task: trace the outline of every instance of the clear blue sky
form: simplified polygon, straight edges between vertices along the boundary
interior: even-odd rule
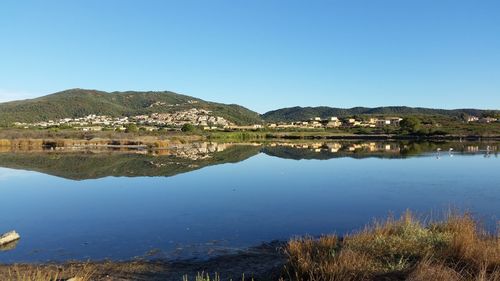
[[[325,105],[338,107],[400,105],[448,108],[474,107],[500,109],[500,1],[462,0],[356,0],[332,1],[220,0],[136,1],[114,0],[49,0],[41,1],[1,0],[0,5],[0,100],[4,101],[44,95],[69,88],[89,88],[109,91],[120,90],[170,90],[214,101],[240,104],[260,112],[281,107]]]

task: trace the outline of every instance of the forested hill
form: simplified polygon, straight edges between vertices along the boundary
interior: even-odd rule
[[[0,124],[11,124],[15,122],[25,122],[44,121],[57,119],[82,117],[90,114],[105,115],[117,117],[153,113],[166,113],[193,108],[211,110],[214,115],[223,117],[237,124],[252,124],[262,122],[259,114],[241,106],[233,104],[231,105],[206,101],[196,98],[167,91],[161,92],[137,92],[133,91],[121,92],[109,92],[81,89],[71,89],[38,98],[32,99],[0,103]]]
[[[280,122],[306,120],[316,117],[326,118],[334,116],[340,117],[344,117],[356,115],[392,115],[396,116],[415,115],[442,115],[446,116],[459,117],[464,115],[481,116],[484,114],[500,114],[499,110],[494,111],[473,109],[457,109],[451,110],[423,108],[416,108],[400,106],[390,106],[388,107],[378,107],[374,108],[360,107],[356,107],[347,109],[327,107],[296,107],[286,108],[270,111],[262,115],[263,119],[269,122]]]
[[[491,114],[496,115],[500,114],[499,110],[493,111],[473,109],[461,109],[451,110],[407,107],[397,106],[369,108],[365,107],[357,107],[348,109],[327,107],[296,107],[280,109],[268,112],[262,115],[236,104],[225,104],[205,101],[197,98],[167,91],[159,92],[139,92],[135,91],[119,92],[107,92],[95,90],[79,89],[72,89],[33,99],[0,103],[0,125],[10,125],[15,122],[31,122],[83,117],[90,114],[105,115],[116,117],[155,113],[169,113],[193,108],[210,110],[214,115],[223,117],[228,120],[240,125],[261,123],[264,121],[271,122],[307,120],[316,117],[327,118],[333,116],[343,117],[357,115],[391,115],[395,116],[416,115],[442,115],[456,117],[463,117],[464,115],[481,116],[485,114]]]

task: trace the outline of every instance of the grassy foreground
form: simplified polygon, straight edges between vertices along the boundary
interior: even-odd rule
[[[426,223],[407,212],[399,219],[390,218],[385,221],[372,224],[359,232],[341,237],[330,235],[317,238],[306,237],[293,239],[279,249],[282,262],[277,262],[277,274],[250,274],[249,268],[232,271],[232,279],[222,270],[220,262],[189,267],[184,264],[177,275],[165,274],[167,270],[175,270],[175,265],[138,263],[114,263],[77,265],[67,266],[63,269],[52,266],[37,267],[25,265],[5,266],[0,268],[0,280],[39,281],[68,280],[64,278],[77,276],[81,281],[98,280],[194,280],[198,281],[213,280],[242,280],[308,281],[397,280],[420,281],[432,280],[453,281],[500,281],[500,236],[485,233],[469,215],[450,215],[443,221]],[[230,267],[235,258],[223,259],[222,265]],[[264,265],[275,261],[261,259]],[[220,274],[199,274],[203,272],[220,272]],[[242,266],[241,262],[232,268]],[[248,278],[241,277],[246,272]]]
[[[491,235],[480,229],[475,221],[468,215],[451,215],[444,221],[425,224],[417,219],[408,211],[402,218],[396,220],[391,218],[383,222],[372,225],[358,233],[340,238],[336,236],[325,236],[318,239],[306,238],[295,239],[289,242],[286,248],[288,262],[286,266],[287,278],[291,280],[341,280],[345,281],[354,280],[409,280],[413,281],[436,280],[472,280],[477,281],[500,280],[500,241],[498,235]]]

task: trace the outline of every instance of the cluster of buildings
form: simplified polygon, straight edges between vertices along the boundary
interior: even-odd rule
[[[211,129],[224,128],[233,124],[221,116],[213,116],[210,111],[202,109],[193,108],[188,110],[171,113],[154,113],[150,115],[141,115],[132,117],[132,121],[139,125],[144,125],[162,127],[181,127],[186,124],[190,124],[196,126],[201,126],[207,129]]]
[[[204,109],[193,108],[169,113],[154,113],[146,115],[140,115],[128,117],[114,117],[103,115],[92,114],[81,118],[67,118],[31,123],[16,122],[14,125],[22,128],[38,128],[69,127],[84,131],[97,131],[106,130],[125,131],[128,124],[134,124],[148,131],[155,131],[164,128],[178,130],[186,124],[197,126],[205,130],[254,130],[261,129],[265,127],[271,129],[307,129],[330,128],[380,128],[389,126],[398,127],[403,119],[400,117],[394,117],[346,118],[332,117],[324,119],[317,117],[304,121],[300,121],[276,123],[270,123],[266,125],[259,124],[240,126],[234,124],[223,117],[219,116],[215,116],[212,112]],[[475,122],[482,123],[487,123],[500,122],[498,118],[486,117],[481,118],[474,116],[469,116],[464,120],[469,123]],[[157,102],[150,106],[161,106],[165,103]],[[197,103],[197,101],[191,101],[188,103]]]
[[[79,128],[86,131],[89,130],[101,130],[103,127],[122,128],[125,130],[124,126],[130,123],[129,117],[121,117],[115,118],[103,115],[98,115],[92,114],[87,116],[79,118],[65,118],[57,120],[51,120],[32,123],[15,122],[14,125],[19,127],[28,128],[34,127],[37,128],[69,127]]]
[[[84,131],[99,131],[106,129],[121,131],[126,130],[126,126],[130,124],[135,124],[149,131],[159,130],[161,128],[181,128],[184,124],[189,124],[202,127],[206,130],[224,128],[234,125],[231,122],[220,116],[215,116],[208,110],[192,108],[187,110],[179,111],[171,113],[153,113],[149,115],[141,115],[129,117],[112,117],[104,115],[97,115],[93,114],[79,118],[65,118],[57,120],[51,120],[33,123],[27,123],[17,122],[13,124],[18,127],[29,128],[33,127],[38,128],[66,127],[70,127]]]
[[[33,123],[25,123],[17,122],[13,124],[18,127],[29,128],[69,127],[85,131],[97,131],[106,130],[125,131],[128,124],[135,124],[148,131],[153,131],[165,128],[180,129],[183,125],[188,124],[202,128],[205,130],[255,130],[264,128],[263,124],[256,124],[243,126],[239,126],[234,124],[223,117],[213,115],[210,111],[202,109],[193,108],[186,110],[178,111],[170,113],[154,113],[147,115],[140,115],[128,117],[114,117],[103,115],[92,114],[81,118],[65,118],[57,120],[51,120]],[[372,128],[388,126],[398,126],[402,118],[397,117],[375,118],[371,118],[364,120],[359,120],[355,118],[347,118],[341,119],[337,117],[331,117],[327,119],[317,117],[310,120],[285,123],[275,123],[267,124],[267,128],[274,129],[284,129],[295,128],[300,129],[323,128],[358,127],[368,127]]]
[[[310,120],[306,121],[293,122],[287,123],[277,123],[269,124],[268,127],[273,128],[283,129],[292,128],[307,129],[318,128],[329,128],[352,127],[365,127],[374,128],[388,126],[399,126],[400,122],[403,118],[398,117],[372,118],[364,119],[363,120],[354,118],[345,118],[341,119],[337,117],[331,117],[327,119],[323,119],[319,117],[315,117]]]
[[[470,123],[476,122],[481,123],[489,123],[500,122],[500,120],[496,118],[489,117],[485,117],[481,118],[474,116],[468,116],[466,119],[467,122]]]

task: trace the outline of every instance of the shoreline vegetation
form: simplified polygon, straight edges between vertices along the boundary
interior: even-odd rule
[[[93,280],[194,280],[198,281],[213,280],[244,280],[307,281],[340,280],[346,281],[363,280],[398,280],[419,281],[432,280],[455,281],[493,281],[500,280],[500,235],[488,232],[468,214],[459,214],[451,212],[439,221],[422,219],[408,211],[398,218],[390,217],[383,221],[377,221],[356,232],[342,236],[326,235],[319,237],[302,237],[294,238],[287,242],[273,242],[232,255],[218,257],[204,261],[197,260],[177,261],[152,261],[140,260],[125,262],[71,262],[60,264],[24,264],[0,265],[0,280],[32,281],[72,280],[86,281]]]
[[[58,131],[57,132],[44,130],[39,131],[33,130],[4,129],[0,131],[0,148],[10,147],[23,149],[58,148],[68,147],[83,148],[112,147],[155,149],[160,149],[173,145],[201,141],[228,142],[254,141],[258,142],[267,141],[322,140],[362,140],[385,141],[472,141],[491,140],[496,141],[500,140],[500,134],[474,135],[435,135],[431,136],[423,135],[379,134],[361,134],[319,131],[251,131],[217,132],[206,133],[202,132],[170,132],[166,134],[151,134],[104,132]]]

